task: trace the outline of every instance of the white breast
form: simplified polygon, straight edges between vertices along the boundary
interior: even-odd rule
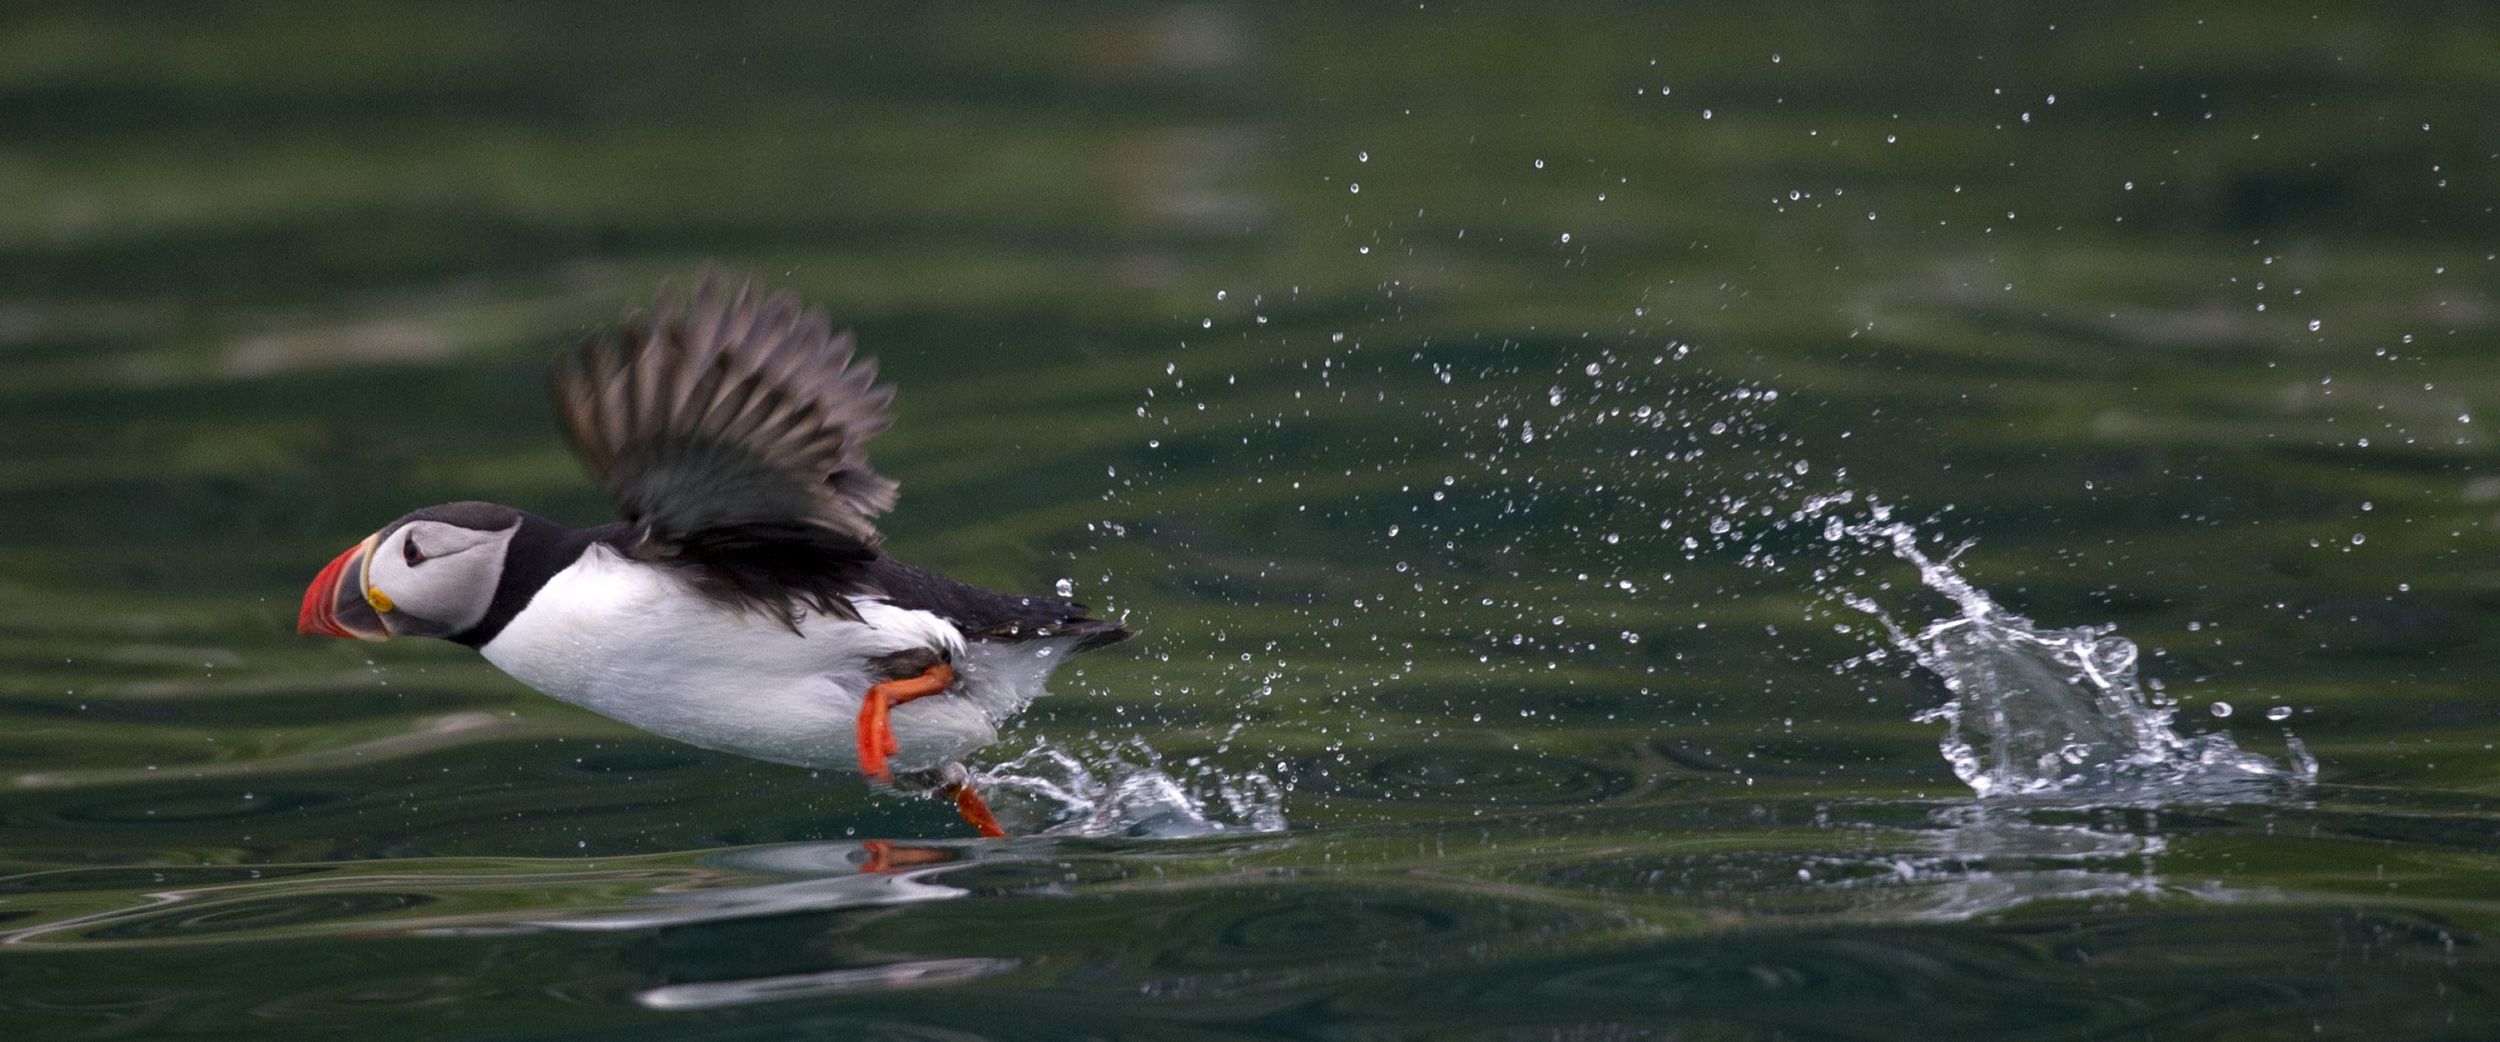
[[[861,621],[807,617],[796,635],[773,618],[730,611],[701,597],[665,569],[623,560],[605,547],[594,547],[550,581],[481,652],[504,672],[549,695],[659,735],[710,748],[794,765],[857,770],[855,727],[862,694],[872,682],[868,659],[914,648],[938,648],[953,658],[959,679],[955,689],[897,707],[891,721],[901,749],[892,766],[905,772],[948,763],[996,740],[995,727],[1043,693],[1043,681],[1070,650],[1074,639],[968,646],[960,632],[931,613],[904,609],[875,600],[854,600]]]

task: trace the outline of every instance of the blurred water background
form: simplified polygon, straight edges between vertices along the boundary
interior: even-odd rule
[[[2500,719],[2495,719],[2500,342],[2500,14],[2481,4],[1536,5],[27,4],[0,11],[0,775],[0,1037],[289,1038],[352,1028],[367,1039],[1168,1038],[2488,1038],[2500,1034]],[[547,357],[708,259],[798,289],[853,327],[901,391],[896,427],[871,449],[905,494],[885,526],[895,555],[987,586],[1074,594],[1142,625],[1142,639],[1075,664],[979,767],[1025,839],[971,842],[945,805],[653,739],[533,694],[452,645],[350,646],[291,633],[302,584],[338,549],[416,504],[487,497],[587,525],[608,509],[561,444],[542,390]]]

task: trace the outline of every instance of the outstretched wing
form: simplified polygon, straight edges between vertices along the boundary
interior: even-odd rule
[[[856,358],[850,333],[833,334],[824,316],[783,291],[760,300],[750,283],[729,294],[719,276],[706,274],[683,302],[664,289],[653,313],[632,315],[619,330],[595,336],[555,362],[551,382],[558,413],[575,450],[602,483],[627,523],[626,552],[648,560],[679,560],[696,568],[707,591],[729,600],[772,609],[788,620],[794,598],[837,613],[849,608],[837,595],[846,575],[877,554],[874,516],[892,507],[897,485],[870,468],[862,444],[887,427],[892,388],[876,384],[874,362]]]

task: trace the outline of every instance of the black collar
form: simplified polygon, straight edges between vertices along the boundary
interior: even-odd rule
[[[620,523],[579,530],[523,511],[519,528],[509,545],[495,594],[484,616],[468,630],[447,639],[477,649],[492,641],[556,574],[573,564],[593,543],[612,542],[623,534],[625,526]]]

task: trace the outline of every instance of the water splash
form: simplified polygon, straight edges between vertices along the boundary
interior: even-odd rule
[[[1233,831],[1278,832],[1285,830],[1282,787],[1262,772],[1228,773],[1198,759],[1169,771],[1158,754],[1137,739],[1111,751],[1101,768],[1092,767],[1070,751],[1045,740],[1017,758],[977,772],[975,781],[997,802],[1010,801],[1049,823],[1041,832],[1048,835],[1186,838]]]
[[[2290,767],[2239,749],[2227,734],[2183,735],[2162,692],[2138,682],[2135,644],[2106,627],[2045,628],[2003,610],[1853,486],[1848,470],[1817,459],[1796,429],[1779,421],[1780,389],[1712,374],[1680,340],[1653,348],[1512,338],[1435,351],[1391,331],[1378,342],[1339,330],[1318,347],[1307,328],[1184,347],[1138,406],[1152,463],[1119,472],[1106,500],[1138,509],[1128,528],[1106,519],[1098,530],[1125,538],[1132,530],[1221,571],[1197,581],[1213,611],[1186,626],[1214,637],[1208,668],[1167,681],[1286,693],[1263,710],[1325,737],[1322,753],[1349,764],[1362,744],[1406,739],[1416,724],[1342,694],[1450,680],[1417,677],[1439,652],[1467,657],[1474,667],[1441,701],[1470,726],[1497,715],[1530,721],[1568,716],[1569,661],[1640,670],[1627,686],[1710,725],[1707,690],[1720,670],[1748,668],[1745,643],[1803,662],[1828,650],[1716,606],[1807,594],[1881,619],[1878,631],[1844,607],[1852,639],[1872,633],[1872,651],[1852,664],[1913,662],[1942,680],[1951,698],[1921,719],[1944,725],[1943,750],[1953,769],[1983,797],[2072,796],[2123,801],[2249,797],[2314,777],[2314,763],[2289,735]],[[1856,577],[1895,569],[1893,557],[1917,567],[1923,587],[1950,602],[1934,623],[1883,593],[1888,609],[1849,592]],[[1770,673],[1736,724],[1791,729],[1794,718],[1767,709],[1777,697],[1803,708],[1830,694]],[[1248,532],[1154,520],[1150,499],[1164,517],[1203,516],[1206,502],[1268,504],[1270,524]],[[1285,655],[1311,631],[1335,648],[1343,639],[1402,653],[1374,656],[1357,670]],[[1408,417],[1407,433],[1386,441],[1347,436],[1384,412]],[[1274,619],[1292,619],[1305,633],[1281,632]],[[1261,612],[1224,613],[1237,598]]]
[[[1939,560],[1920,548],[1914,528],[1891,518],[1888,507],[1870,502],[1866,520],[1848,524],[1836,515],[1825,518],[1824,538],[1884,550],[1915,567],[1925,588],[1947,597],[1959,611],[1911,633],[1891,612],[1860,594],[1841,594],[1844,603],[1879,620],[1895,646],[1941,680],[1952,700],[1918,714],[1917,720],[1946,724],[1939,748],[1956,774],[1982,798],[2013,796],[2083,796],[2095,798],[2236,798],[2315,780],[2317,764],[2287,730],[2290,766],[2240,749],[2226,732],[2184,736],[2174,726],[2176,703],[2138,682],[2138,647],[2106,625],[2047,629],[2004,609],[1958,574],[1951,562],[1968,544]],[[1817,514],[1851,501],[1844,492],[1808,504]]]

